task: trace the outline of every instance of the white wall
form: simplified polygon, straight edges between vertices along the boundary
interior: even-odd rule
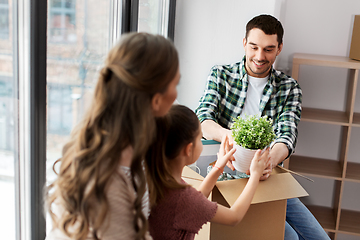
[[[340,1],[334,0],[283,0],[281,9],[280,18],[285,30],[283,50],[277,60],[277,68],[286,69],[290,70],[286,72],[291,75],[292,59],[294,53],[309,53],[342,56],[348,56],[349,54],[353,25],[354,15],[360,14],[360,0],[344,0]],[[343,95],[346,90],[346,81],[348,72],[337,69],[313,67],[306,67],[305,71],[300,71],[300,84],[303,89],[303,106],[307,107],[309,106],[328,109],[341,110],[345,109],[345,104]],[[313,93],[319,89],[322,89],[325,85],[329,87],[329,94],[319,91],[318,95]],[[358,96],[355,108],[360,113],[360,96]],[[357,95],[360,95],[359,90]]]
[[[280,20],[282,21],[285,30],[284,41],[284,47],[280,58],[279,64],[290,67],[292,63],[291,59],[294,52],[321,54],[344,56],[348,56],[350,47],[351,38],[354,15],[360,14],[360,0],[344,0],[340,1],[336,0],[285,0],[282,7]]]
[[[179,51],[180,59],[181,82],[179,86],[179,102],[195,110],[199,99],[204,89],[207,76],[211,67],[216,64],[226,64],[241,60],[244,53],[242,43],[245,32],[245,25],[253,16],[263,13],[272,14],[281,21],[285,29],[283,50],[276,62],[276,68],[291,75],[293,53],[308,53],[343,56],[349,55],[354,15],[360,14],[360,0],[260,0],[256,1],[246,0],[178,0],[177,5],[175,32],[175,44]],[[303,90],[303,106],[339,110],[344,110],[347,76],[348,72],[344,70],[313,67],[300,68],[300,84]],[[296,154],[338,160],[340,127],[313,124],[311,125],[301,122],[299,128],[299,140],[296,150]],[[317,179],[316,184],[311,184],[304,180],[298,179],[311,196],[304,200],[310,204],[332,206],[334,182]],[[360,192],[351,190],[359,189],[359,184],[347,184],[344,191],[343,208],[360,211],[359,202],[352,199],[360,199]],[[360,139],[360,129],[356,128],[352,131],[349,155],[349,162],[360,162],[358,143]],[[360,112],[360,88],[358,83],[355,111]],[[314,132],[316,132],[317,145],[308,145],[314,142]],[[350,239],[348,235],[338,239]]]

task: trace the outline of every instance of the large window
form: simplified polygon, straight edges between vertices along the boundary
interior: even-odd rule
[[[111,42],[109,38],[111,34],[110,15],[112,3],[111,0],[102,1],[100,5],[98,1],[52,0],[48,0],[48,30],[47,70],[47,155],[49,175],[52,176],[51,165],[61,155],[61,148],[68,139],[70,132],[76,123],[80,120],[87,108],[92,92],[93,88],[98,76],[98,71],[101,67]],[[169,7],[169,0],[140,0],[138,3],[138,31],[143,31],[165,35],[167,35]],[[64,45],[64,41],[70,42],[77,39],[77,43]],[[73,35],[69,38],[69,32]]]
[[[53,181],[56,176],[52,170],[53,163],[60,157],[63,145],[68,141],[71,130],[79,121],[88,107],[96,81],[108,50],[119,37],[121,32],[135,31],[139,22],[144,21],[151,28],[138,30],[162,34],[160,20],[156,16],[162,7],[156,6],[157,1],[152,0],[151,18],[144,17],[143,12],[135,16],[129,12],[139,12],[140,1],[121,0],[106,0],[100,1],[82,0],[0,0],[0,190],[1,194],[0,213],[1,239],[12,240],[25,240],[44,239],[45,230],[45,221],[43,215],[43,199],[42,192],[44,184]],[[51,229],[51,221],[46,221],[46,229]]]
[[[100,2],[96,1],[54,0],[48,0],[48,30],[47,65],[47,155],[47,180],[52,181],[56,176],[52,170],[52,166],[55,160],[61,157],[61,151],[64,144],[68,141],[71,130],[76,125],[87,109],[94,85],[97,79],[99,70],[102,66],[105,56],[109,48],[110,24],[110,12],[111,0],[105,0]],[[62,44],[65,42],[72,42],[76,40],[76,44]]]

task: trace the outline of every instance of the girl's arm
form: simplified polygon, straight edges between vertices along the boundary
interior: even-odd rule
[[[259,183],[259,180],[262,175],[263,170],[265,169],[268,164],[269,160],[269,150],[267,149],[260,158],[261,150],[257,151],[252,161],[250,168],[251,175],[243,191],[238,198],[232,207],[228,208],[218,204],[218,209],[215,215],[212,219],[211,222],[219,223],[233,226],[238,224],[242,220],[246,213],[250,205],[254,195],[257,187]]]
[[[235,148],[231,149],[228,153],[225,154],[225,148],[228,143],[229,140],[227,136],[224,136],[223,140],[221,142],[220,149],[218,155],[218,159],[215,164],[215,165],[209,173],[204,179],[200,185],[198,189],[205,197],[208,197],[210,193],[215,185],[219,176],[223,171],[226,164],[230,158],[231,158],[235,151]]]
[[[216,213],[214,217],[212,218],[211,222],[219,223],[227,225],[235,226],[242,220],[246,213],[250,205],[255,192],[258,185],[260,176],[256,177],[250,177],[250,178],[243,191],[234,204],[231,208],[228,208],[219,204],[218,203],[218,208]]]

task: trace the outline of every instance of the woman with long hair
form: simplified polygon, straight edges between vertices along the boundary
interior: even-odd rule
[[[53,228],[46,239],[104,239],[149,239],[147,219],[149,212],[148,192],[144,170],[145,166],[143,162],[148,148],[153,141],[156,133],[155,117],[166,115],[177,95],[176,87],[180,79],[178,55],[173,43],[161,36],[143,33],[132,33],[124,35],[119,43],[110,50],[94,91],[93,101],[87,113],[83,119],[72,132],[70,141],[64,146],[62,156],[59,160],[60,168],[57,178],[46,190],[46,207],[52,219]]]

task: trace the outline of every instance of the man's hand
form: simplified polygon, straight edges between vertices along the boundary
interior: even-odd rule
[[[228,142],[225,146],[225,154],[227,153],[233,148],[234,142],[232,135],[232,131],[228,129],[222,127],[218,124],[216,123],[212,120],[204,120],[201,124],[202,131],[203,133],[203,137],[206,139],[212,139],[221,142],[224,137],[227,136],[228,138]],[[235,169],[232,163],[235,159],[232,155],[230,159],[226,164],[230,169],[235,170]]]
[[[271,154],[269,154],[269,159],[267,167],[265,168],[263,172],[261,178],[260,176],[260,180],[266,180],[270,175],[272,171],[273,167],[273,163],[271,161],[271,156],[270,156]],[[252,174],[251,173],[250,170],[247,170],[246,173],[248,175]],[[271,151],[269,152],[271,153]]]
[[[260,179],[260,180],[264,180],[268,179],[271,173],[273,168],[275,167],[284,160],[288,154],[288,150],[285,144],[283,143],[276,143],[272,148],[269,154],[270,158],[270,160],[267,168],[264,170],[263,175]],[[246,174],[250,175],[250,171],[247,171]]]
[[[264,180],[268,179],[270,175],[272,172],[273,167],[271,161],[271,156],[270,159],[268,167],[263,171],[263,174],[261,178],[260,176],[260,180]]]

